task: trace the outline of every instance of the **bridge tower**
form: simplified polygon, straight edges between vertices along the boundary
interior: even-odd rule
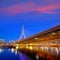
[[[22,30],[20,36],[18,40],[20,40],[26,38],[24,31],[24,25],[22,25]]]

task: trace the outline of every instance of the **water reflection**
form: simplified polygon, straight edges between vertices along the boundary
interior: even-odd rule
[[[36,57],[36,60],[39,60],[39,56],[38,55],[34,56]]]
[[[12,49],[0,49],[0,60],[33,60],[29,57],[26,55],[22,53],[16,49],[13,48]],[[37,49],[37,51],[42,51],[42,52],[46,52],[47,54],[49,52],[55,55],[60,55],[60,48],[57,48],[57,47],[44,47],[42,46],[42,47],[39,47],[39,48],[37,47],[33,49]],[[35,58],[36,58],[36,60],[39,60],[39,57],[40,57],[39,55],[41,55],[40,52],[39,52],[39,55],[37,54],[36,55]],[[33,51],[32,48],[30,47],[30,50]],[[38,49],[37,48],[38,48]]]
[[[15,55],[19,54],[18,53],[17,49],[16,51],[15,49]]]
[[[20,52],[19,54],[20,58],[20,60],[33,60],[31,58],[24,54]],[[28,58],[27,59],[27,57],[28,57]]]
[[[55,55],[59,55],[60,53],[60,47],[44,47],[42,46],[38,49],[40,49],[40,51],[48,53],[48,52]]]
[[[16,56],[18,53],[19,52],[15,49],[14,48],[10,49],[11,53],[14,53]]]
[[[15,49],[11,48],[13,49],[10,49],[13,54],[15,51]]]
[[[0,60],[31,60],[31,58],[20,52],[18,52],[18,50],[11,48],[13,49],[0,49]]]
[[[4,50],[5,49],[0,49],[0,53],[2,53]]]

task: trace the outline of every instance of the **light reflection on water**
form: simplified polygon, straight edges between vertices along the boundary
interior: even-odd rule
[[[42,47],[38,48],[43,52],[45,51],[51,53],[55,55],[59,55],[60,53],[60,47]]]
[[[5,49],[0,49],[0,53],[2,53],[4,50]]]
[[[20,53],[15,49],[11,48],[13,49],[0,49],[0,60],[31,60],[31,58],[27,57],[27,56],[20,52]]]
[[[26,56],[26,55],[22,53],[17,51],[17,50],[13,48],[11,49],[0,49],[0,60],[33,60],[31,58]],[[45,50],[46,53],[49,52],[56,55],[60,55],[60,48],[54,47],[39,47],[41,48],[36,47],[36,49],[42,51],[43,53]],[[39,58],[38,54],[37,56],[36,54],[36,59],[38,60]],[[38,48],[39,49],[37,49],[37,48]]]

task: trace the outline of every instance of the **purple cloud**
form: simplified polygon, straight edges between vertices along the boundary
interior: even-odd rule
[[[0,8],[0,15],[14,15],[21,14],[27,12],[38,12],[42,13],[51,14],[57,13],[55,10],[55,12],[52,10],[60,9],[60,5],[59,4],[55,4],[46,6],[39,6],[32,2],[28,2],[27,4],[20,4],[14,5],[7,7]]]

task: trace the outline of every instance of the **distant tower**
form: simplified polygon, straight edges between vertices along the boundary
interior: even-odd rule
[[[26,38],[24,31],[24,26],[23,24],[22,29],[20,36],[18,40],[20,40]]]

